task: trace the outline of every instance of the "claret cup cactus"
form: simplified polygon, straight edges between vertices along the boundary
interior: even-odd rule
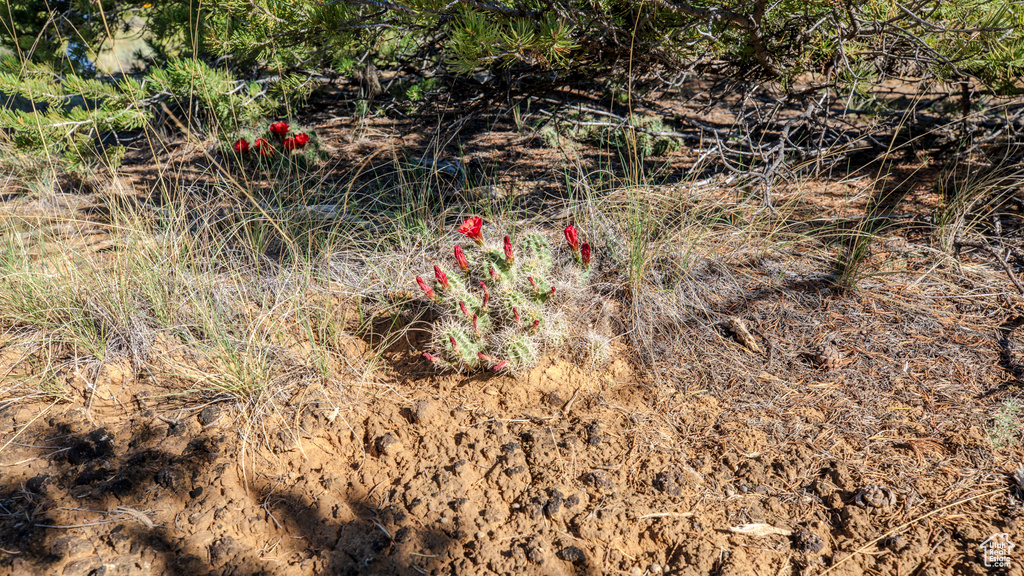
[[[439,310],[440,318],[436,325],[432,345],[435,351],[422,355],[438,367],[467,371],[485,369],[500,370],[520,370],[534,365],[546,348],[560,343],[565,340],[566,324],[559,314],[558,305],[587,282],[590,272],[590,245],[579,243],[579,233],[573,225],[565,228],[568,249],[556,258],[546,238],[538,233],[525,234],[516,245],[510,236],[504,236],[499,244],[493,245],[484,238],[482,218],[476,217],[465,220],[458,231],[474,243],[455,246],[447,267],[445,263],[433,265],[433,283],[418,275],[415,280],[424,294]]]

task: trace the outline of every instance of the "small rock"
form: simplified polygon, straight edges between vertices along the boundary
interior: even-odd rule
[[[586,563],[586,555],[583,550],[575,546],[567,546],[558,552],[558,557],[573,564],[578,566]]]
[[[108,458],[113,455],[113,437],[102,427],[91,432],[83,438],[73,444],[67,452],[67,459],[70,464],[77,465],[98,459]]]
[[[81,557],[93,552],[93,545],[86,539],[73,536],[65,536],[56,541],[52,549],[52,553],[60,558],[69,560]]]
[[[42,475],[36,476],[28,480],[25,485],[26,490],[35,494],[42,494],[44,489],[52,478],[49,476],[44,474]]]
[[[610,489],[614,486],[614,482],[608,473],[600,470],[596,470],[585,474],[582,479],[582,481],[585,485],[602,490]]]
[[[226,564],[241,552],[242,548],[234,539],[229,536],[223,536],[221,539],[210,545],[209,550],[211,565],[214,567],[219,567]]]
[[[214,423],[217,419],[219,415],[219,410],[216,408],[211,406],[206,408],[199,412],[198,419],[199,423],[204,426],[208,426]]]
[[[540,503],[536,502],[532,502],[525,505],[523,509],[526,514],[533,520],[539,520],[543,513],[543,508]]]
[[[527,544],[525,549],[527,560],[536,565],[543,565],[546,559],[545,551],[542,545],[535,539],[533,539]]]
[[[874,485],[866,485],[858,491],[855,497],[856,504],[862,508],[868,508],[889,509],[895,506],[896,502],[896,494],[889,488],[884,486]]]
[[[553,391],[545,395],[545,401],[552,407],[560,408],[566,403],[557,392]]]
[[[20,408],[15,412],[13,416],[13,420],[15,424],[23,424],[31,420],[36,416],[36,413],[26,408]]]
[[[63,574],[66,576],[101,576],[105,571],[101,561],[97,558],[86,558],[81,560],[77,560],[69,563],[64,567]]]
[[[545,506],[545,512],[550,517],[555,517],[560,511],[564,501],[564,496],[559,490],[555,489],[551,491],[551,497]]]
[[[663,572],[663,567],[658,564],[651,564],[648,568],[649,573],[655,576],[660,576]]]
[[[815,361],[819,368],[824,371],[832,371],[838,369],[842,364],[842,357],[838,349],[829,344],[822,347],[815,356]]]
[[[795,542],[797,547],[801,552],[808,553],[818,553],[823,549],[824,545],[822,538],[811,532],[805,529],[800,529],[794,536]]]
[[[422,425],[435,424],[438,422],[439,412],[435,405],[431,402],[423,400],[416,403],[411,410],[412,421],[416,424]]]
[[[400,441],[395,434],[389,432],[377,438],[375,442],[375,447],[378,453],[384,455],[393,455],[402,450],[402,446]]]
[[[685,482],[682,473],[676,469],[671,469],[657,473],[653,481],[653,486],[658,490],[668,495],[677,497],[682,495],[682,486]]]
[[[175,491],[180,487],[182,482],[184,479],[184,471],[178,467],[168,466],[161,469],[156,475],[155,479],[158,484],[171,491]]]

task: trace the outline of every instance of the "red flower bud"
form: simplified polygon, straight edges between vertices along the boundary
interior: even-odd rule
[[[540,320],[538,319],[533,322],[530,328],[530,331],[535,331],[539,328]]]
[[[506,261],[510,264],[514,261],[514,257],[510,237],[505,235],[503,244]]]
[[[273,147],[266,139],[258,138],[254,141],[253,146],[260,155],[265,157],[273,155],[274,151]]]
[[[234,150],[239,153],[244,154],[249,152],[249,143],[246,139],[242,138],[236,141],[233,146]]]
[[[589,267],[591,258],[591,249],[589,243],[583,243],[580,250],[583,265]]]
[[[483,303],[482,305],[482,309],[486,310],[488,301],[490,297],[489,292],[485,283],[481,280],[480,285],[484,293]]]
[[[531,276],[527,278],[532,287],[536,290],[537,289],[537,285],[535,281],[532,276]]]
[[[492,268],[490,268],[489,271],[490,276],[497,282],[499,279],[497,272]]]
[[[420,276],[416,276],[416,280],[419,286],[426,294],[431,300],[436,300],[436,295],[434,292]]]
[[[468,261],[461,247],[462,246],[455,246],[454,251],[455,257],[459,267],[463,272],[468,272],[468,268],[469,266]]]
[[[422,354],[424,358],[435,364],[441,363],[441,359],[428,353],[425,352]]]
[[[439,266],[435,264],[434,269],[435,277],[440,284],[446,289],[450,289],[450,284],[448,280],[447,275],[441,270]]]
[[[482,226],[482,217],[474,217],[466,220],[463,223],[459,228],[458,231],[472,239],[478,244],[482,245],[483,241],[481,232]]]
[[[454,337],[450,335],[449,334],[449,338],[452,348],[453,352],[458,353],[459,349],[456,341]]]
[[[521,319],[520,314],[517,308],[513,307],[513,312],[515,321],[517,324],[521,323]]]
[[[478,352],[478,358],[486,362],[493,362],[494,358],[485,354],[482,352]]]
[[[279,139],[283,139],[288,133],[290,129],[288,123],[280,121],[270,125],[269,130],[271,134]]]
[[[474,331],[478,336],[479,334],[479,329],[477,323],[478,316],[476,314],[472,315],[472,323],[473,325]]]
[[[493,369],[496,373],[497,372],[503,369],[508,366],[508,361],[503,360],[494,366]]]
[[[465,305],[465,303],[460,301],[459,306],[463,314],[467,316],[467,318],[471,317],[471,315]]]
[[[553,297],[555,295],[556,289],[554,286],[552,286],[549,295],[549,297]]]
[[[567,225],[564,231],[565,237],[570,247],[575,254],[579,249],[579,245],[578,232],[576,228],[572,225]]]

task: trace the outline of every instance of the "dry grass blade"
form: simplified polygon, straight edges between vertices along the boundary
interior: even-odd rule
[[[155,525],[151,519],[144,513],[128,507],[122,506],[117,506],[114,511],[122,514],[126,514],[131,516],[150,529],[154,529]]]
[[[779,528],[768,524],[760,523],[754,523],[752,524],[746,524],[729,528],[728,530],[733,533],[754,536],[763,536],[776,535],[789,536],[793,534],[791,530],[783,528]]]

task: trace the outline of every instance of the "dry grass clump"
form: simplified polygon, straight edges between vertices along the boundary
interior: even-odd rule
[[[324,383],[338,382],[340,374],[363,368],[358,347],[350,336],[359,318],[353,302],[333,283],[322,261],[283,257],[286,246],[266,239],[281,236],[282,223],[271,221],[254,210],[196,224],[194,215],[210,208],[199,204],[160,211],[134,206],[133,198],[111,194],[77,198],[78,206],[58,206],[65,199],[51,190],[14,201],[18,213],[7,213],[0,221],[0,323],[8,334],[73,348],[80,364],[129,361],[134,371],[186,382],[193,390],[233,396],[245,401],[276,396],[313,376]],[[104,212],[102,221],[82,217],[87,208]]]
[[[991,270],[960,267],[940,250],[906,243],[878,229],[860,243],[861,226],[848,231],[806,221],[800,196],[769,208],[716,181],[660,185],[638,175],[625,182],[600,173],[571,178],[572,197],[545,201],[552,211],[529,208],[534,199],[491,200],[471,206],[442,195],[430,171],[410,170],[398,158],[389,172],[359,182],[327,179],[327,171],[281,172],[256,182],[211,168],[192,181],[179,172],[163,179],[175,186],[160,204],[117,189],[112,177],[92,196],[75,196],[76,205],[54,189],[59,177],[15,178],[31,185],[0,220],[0,324],[9,333],[74,350],[79,363],[129,361],[136,373],[156,373],[205,393],[226,395],[244,403],[273,401],[316,382],[333,387],[346,378],[364,379],[386,359],[409,361],[430,348],[426,334],[439,318],[418,298],[414,278],[453,249],[457,224],[476,210],[495,229],[519,236],[531,230],[553,243],[566,223],[575,223],[593,247],[593,268],[586,282],[561,291],[551,316],[564,326],[561,338],[545,340],[545,352],[566,354],[592,370],[618,352],[684,390],[734,395],[752,408],[786,404],[797,382],[829,383],[837,394],[858,394],[873,403],[889,397],[908,405],[918,402],[912,377],[939,378],[928,395],[979,393],[979,383],[999,378],[998,350],[984,334],[997,327],[1007,292]],[[851,241],[862,249],[846,280],[834,263],[850,250]],[[946,211],[961,230],[970,210],[952,201]],[[737,341],[736,325],[749,332]]]

